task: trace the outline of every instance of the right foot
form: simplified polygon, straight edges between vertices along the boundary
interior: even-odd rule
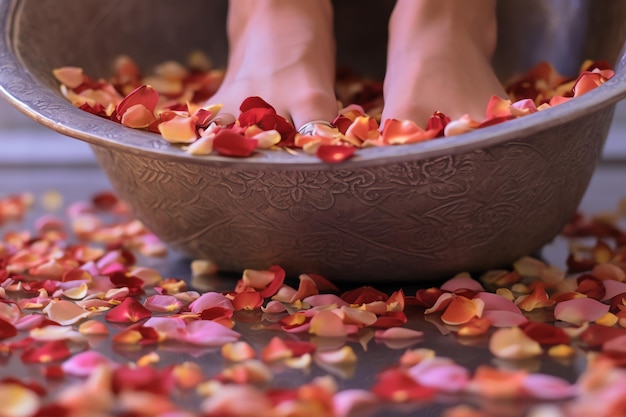
[[[296,129],[309,121],[318,120],[332,121],[338,112],[337,103],[334,92],[335,68],[335,48],[333,32],[333,12],[330,0],[230,0],[228,18],[229,60],[224,80],[219,89],[209,102],[223,104],[222,113],[239,114],[239,106],[248,96],[259,96],[274,107],[278,113],[294,123]]]

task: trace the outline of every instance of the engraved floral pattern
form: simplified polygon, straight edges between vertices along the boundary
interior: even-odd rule
[[[573,134],[556,139],[548,132],[484,149],[441,157],[354,169],[302,170],[232,169],[193,162],[156,161],[148,156],[95,147],[95,152],[122,197],[130,201],[138,216],[165,240],[197,257],[209,257],[225,270],[267,266],[278,262],[292,273],[305,271],[354,280],[375,279],[392,271],[394,279],[440,276],[453,271],[499,266],[536,249],[551,239],[575,209],[585,190],[601,148],[603,131],[592,128],[600,119],[609,117],[608,111],[578,121],[567,130]]]

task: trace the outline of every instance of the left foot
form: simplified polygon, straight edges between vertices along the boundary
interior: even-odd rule
[[[491,58],[496,45],[495,0],[476,0],[469,2],[461,2],[457,0],[398,0],[389,22],[389,41],[387,70],[384,85],[385,103],[382,116],[382,122],[389,118],[410,120],[425,128],[428,118],[436,111],[441,111],[454,120],[466,114],[476,120],[484,120],[487,103],[492,95],[503,97],[507,96],[491,65]]]

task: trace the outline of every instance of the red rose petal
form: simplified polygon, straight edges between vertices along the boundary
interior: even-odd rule
[[[433,388],[425,387],[417,382],[403,371],[399,369],[389,369],[381,373],[378,378],[371,391],[381,398],[385,400],[396,402],[404,402],[429,399],[435,396],[438,391]]]
[[[30,347],[25,350],[21,356],[21,360],[25,363],[47,363],[68,358],[72,354],[64,341],[50,341],[52,342],[47,342],[40,346]]]
[[[106,314],[105,318],[107,321],[119,323],[134,323],[143,319],[151,317],[152,313],[136,300],[130,297],[126,297],[122,302],[122,303],[115,307]]]
[[[126,96],[117,106],[117,116],[118,120],[121,120],[125,112],[131,107],[138,104],[145,106],[150,112],[154,112],[159,100],[159,93],[151,87],[146,85],[141,85]]]
[[[528,336],[532,339],[543,345],[547,345],[570,344],[570,338],[563,329],[546,323],[529,321],[524,324],[520,325],[520,327],[524,332]]]
[[[226,129],[221,129],[216,135],[213,141],[213,149],[221,155],[235,157],[249,157],[254,151],[258,143],[256,139],[248,138],[244,136]]]
[[[13,337],[17,335],[17,331],[16,327],[12,324],[4,320],[0,319],[0,339],[4,339]]]
[[[335,145],[323,144],[318,147],[316,152],[316,156],[325,162],[332,163],[338,163],[343,161],[353,156],[356,151],[356,148],[352,146],[340,145]]]

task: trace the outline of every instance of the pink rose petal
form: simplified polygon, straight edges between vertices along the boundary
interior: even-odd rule
[[[333,404],[334,416],[339,417],[352,417],[360,415],[365,415],[369,413],[379,405],[378,397],[369,391],[357,389],[347,389],[338,392],[333,397]]]
[[[221,307],[232,310],[234,309],[233,305],[230,299],[219,293],[215,292],[207,292],[202,295],[188,306],[193,313],[200,314],[203,310],[214,307]]]
[[[465,289],[478,292],[483,292],[485,291],[483,287],[479,282],[464,274],[460,274],[445,282],[440,288],[441,290],[445,291],[454,292]]]
[[[419,338],[425,334],[421,331],[411,329],[402,327],[393,327],[383,330],[375,330],[375,339],[408,339]]]
[[[157,294],[149,297],[144,301],[144,307],[153,312],[166,313],[174,313],[178,312],[182,308],[183,304],[180,300],[175,297],[171,295],[163,295]]]
[[[576,325],[580,325],[585,322],[593,322],[601,317],[609,311],[610,306],[590,298],[578,298],[560,302],[557,304],[554,310],[555,319]]]
[[[158,333],[160,338],[167,340],[184,340],[187,336],[187,327],[185,322],[182,318],[174,317],[152,317],[144,323],[144,327],[151,327]]]
[[[237,341],[241,335],[237,332],[230,329],[216,322],[207,320],[197,320],[187,324],[187,330],[186,341],[192,344],[202,346],[221,346],[227,343],[231,343]]]
[[[409,375],[413,378],[420,384],[427,387],[434,388],[440,391],[450,393],[462,392],[470,382],[470,375],[469,370],[447,359],[434,357],[436,358],[425,359],[409,369]]]
[[[621,282],[613,280],[603,280],[602,282],[604,286],[605,290],[605,294],[601,301],[606,301],[622,293],[626,293],[626,282]]]
[[[76,304],[72,302],[64,300],[52,300],[43,310],[47,315],[49,319],[61,325],[71,325],[91,315],[90,311],[85,310]]]
[[[86,377],[92,374],[95,370],[97,368],[103,365],[112,366],[116,363],[110,359],[97,351],[86,351],[77,354],[63,362],[61,366],[63,370],[66,374],[78,377]]]
[[[499,311],[493,310],[483,312],[482,318],[489,320],[489,321],[493,327],[512,327],[521,325],[529,321],[523,314],[507,311]]]
[[[534,398],[545,400],[564,400],[575,396],[579,389],[565,380],[551,375],[541,374],[530,374],[523,380],[523,388]]]

